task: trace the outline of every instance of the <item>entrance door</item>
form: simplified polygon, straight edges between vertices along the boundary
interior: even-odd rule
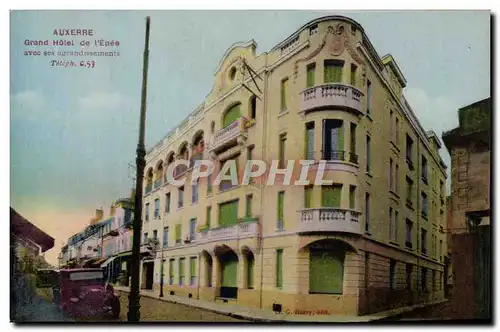
[[[220,296],[226,298],[237,298],[237,290],[238,292],[237,283],[237,273],[238,259],[236,255],[232,251],[220,257],[221,263],[222,274],[221,287],[221,292]]]
[[[154,269],[154,263],[152,262],[145,264],[146,272],[146,283],[145,288],[150,290],[153,289],[153,285]]]

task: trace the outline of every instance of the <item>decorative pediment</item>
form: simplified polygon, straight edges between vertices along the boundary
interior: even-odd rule
[[[346,49],[349,54],[362,68],[362,85],[364,85],[366,81],[366,65],[360,54],[351,46],[348,34],[345,31],[345,27],[343,23],[338,23],[335,27],[329,26],[319,46],[308,55],[306,57],[296,60],[294,67],[294,79],[297,79],[299,63],[311,60],[320,53],[325,46],[327,46],[328,52],[333,56],[339,56],[343,54]]]

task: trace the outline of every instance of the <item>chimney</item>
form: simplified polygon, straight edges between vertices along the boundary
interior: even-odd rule
[[[100,221],[103,217],[103,213],[102,206],[100,209],[96,209],[95,215],[96,221]]]
[[[115,205],[111,205],[110,210],[110,216],[114,216],[116,211],[116,209]]]

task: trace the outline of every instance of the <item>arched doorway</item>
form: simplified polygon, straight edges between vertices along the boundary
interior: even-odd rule
[[[325,239],[312,242],[307,246],[309,253],[309,293],[314,294],[343,294],[344,269],[344,264],[346,252],[354,250],[350,245],[340,240]]]
[[[220,279],[221,283],[220,292],[220,297],[225,298],[232,298],[236,299],[238,292],[237,276],[238,268],[238,256],[232,249],[225,245],[216,247],[215,253],[220,263]]]

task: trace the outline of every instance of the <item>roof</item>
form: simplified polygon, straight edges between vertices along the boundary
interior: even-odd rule
[[[49,235],[34,225],[22,216],[16,211],[11,207],[10,209],[11,231],[13,234],[21,238],[27,238],[41,247],[42,253],[50,249],[54,246],[54,238]]]
[[[394,58],[391,54],[387,54],[381,58],[382,63],[385,65],[389,65],[396,75],[399,82],[401,84],[403,88],[406,87],[407,82],[395,59]]]

